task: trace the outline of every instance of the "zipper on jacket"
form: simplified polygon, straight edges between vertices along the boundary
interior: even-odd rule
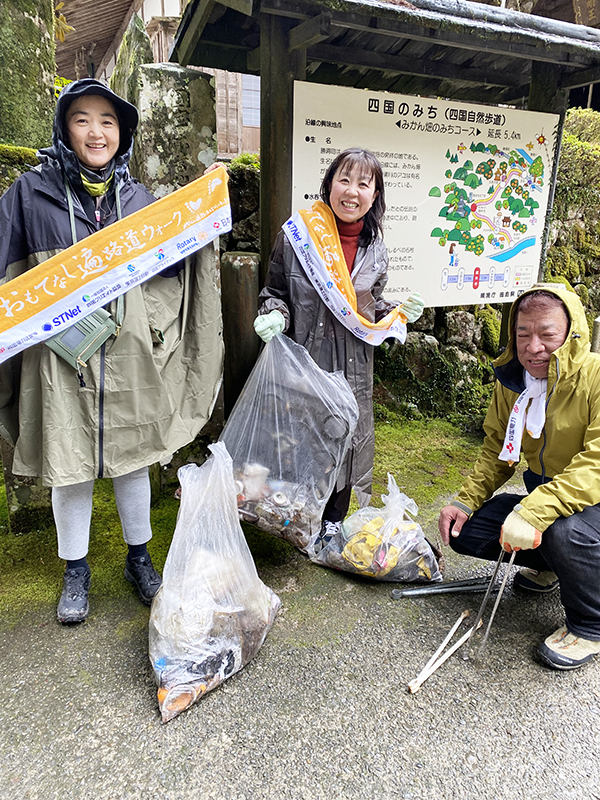
[[[546,483],[545,476],[545,466],[543,460],[543,456],[544,452],[547,442],[545,428],[545,422],[543,431],[544,437],[544,442],[539,455],[539,459],[542,471],[542,484]],[[556,363],[557,375],[556,379],[548,396],[545,406],[545,411],[547,415],[548,406],[557,384],[559,375],[559,363],[557,358]]]
[[[378,265],[376,254],[375,243],[371,242],[366,248],[363,256],[358,264],[356,261],[351,273],[351,277],[354,283],[354,279],[358,274],[367,260],[367,257],[371,248],[373,249],[373,256],[374,270]]]
[[[99,447],[98,478],[102,478],[104,466],[103,450],[104,430],[104,396],[105,374],[105,342],[100,347],[100,371],[99,394],[99,412],[98,427],[99,437],[98,441]]]

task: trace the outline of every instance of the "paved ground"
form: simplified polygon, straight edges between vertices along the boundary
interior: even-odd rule
[[[261,577],[281,596],[283,608],[258,657],[240,673],[167,725],[160,724],[154,681],[147,655],[148,609],[139,605],[126,582],[117,601],[92,590],[92,612],[87,624],[72,629],[56,624],[54,604],[43,605],[10,626],[0,619],[0,799],[69,800],[73,798],[163,800],[288,800],[346,799],[453,800],[562,800],[600,797],[600,662],[573,673],[550,672],[532,658],[536,644],[563,621],[558,597],[532,598],[507,591],[482,664],[452,658],[414,697],[405,690],[464,608],[477,609],[480,595],[392,601],[389,585],[370,583],[314,566],[293,550],[261,569]],[[489,564],[452,557],[447,568],[447,579],[491,572]]]

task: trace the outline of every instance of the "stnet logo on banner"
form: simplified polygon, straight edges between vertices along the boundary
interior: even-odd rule
[[[219,235],[231,230],[231,215],[227,185],[228,178],[224,167],[214,171],[148,206],[95,233],[0,287],[0,363],[31,346],[44,341],[168,267],[205,246]]]
[[[386,298],[401,300],[418,290],[429,306],[509,302],[537,281],[554,154],[558,115],[301,82],[296,82],[294,111],[293,210],[310,207],[316,198],[325,169],[340,151],[356,145],[373,151],[383,166],[386,195],[385,240],[390,259]]]

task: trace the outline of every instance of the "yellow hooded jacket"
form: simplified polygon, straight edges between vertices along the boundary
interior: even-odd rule
[[[577,294],[551,286],[537,285],[536,289],[550,292],[560,298],[567,308],[570,319],[570,325],[566,340],[552,355],[549,367],[545,427],[539,439],[534,439],[525,431],[523,435],[522,450],[530,470],[540,479],[541,484],[522,500],[520,515],[542,533],[560,516],[567,517],[589,506],[600,503],[600,355],[590,352],[589,330],[583,307]],[[472,472],[453,503],[468,513],[473,512],[513,475],[516,466],[497,459],[502,448],[511,408],[524,387],[522,367],[517,359],[514,338],[514,305],[512,305],[509,324],[510,336],[507,350],[493,363],[497,379],[484,424],[485,437],[482,452]]]

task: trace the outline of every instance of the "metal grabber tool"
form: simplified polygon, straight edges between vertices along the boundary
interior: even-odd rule
[[[465,610],[454,624],[445,638],[436,651],[416,678],[411,681],[408,685],[409,691],[413,694],[417,692],[425,681],[468,640],[474,632],[475,628],[469,629],[457,642],[444,652],[444,649],[460,626],[463,620],[469,616],[470,610]]]
[[[486,644],[495,615],[501,600],[510,570],[517,552],[513,550],[506,568],[487,626],[477,653],[477,658],[481,657]],[[473,626],[475,632],[479,627],[495,582],[506,551],[502,549],[501,551],[485,595],[482,602]],[[472,651],[474,635],[469,641],[467,649],[463,655],[463,660],[468,660]]]

